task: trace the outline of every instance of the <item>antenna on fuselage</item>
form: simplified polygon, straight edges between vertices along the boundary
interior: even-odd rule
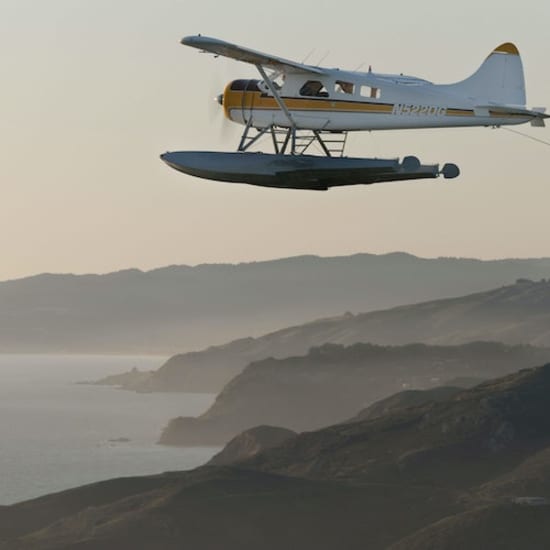
[[[320,66],[321,63],[327,58],[330,53],[330,50],[328,50],[325,54],[319,61],[316,66]]]
[[[302,61],[301,63],[304,64],[306,63],[308,59],[312,56],[315,51],[315,48],[313,48],[305,57]]]

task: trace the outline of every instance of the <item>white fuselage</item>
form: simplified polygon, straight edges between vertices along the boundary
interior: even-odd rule
[[[485,97],[467,97],[455,90],[453,85],[437,85],[422,79],[400,75],[390,75],[342,71],[334,69],[320,75],[288,73],[278,92],[297,128],[311,130],[349,131],[482,126],[496,126],[525,123],[532,119],[529,115],[503,111],[502,107]],[[285,127],[291,126],[288,116],[281,109],[266,84],[261,81],[235,81],[226,87],[223,102],[226,116],[234,122],[251,125],[257,128],[263,128],[273,125]],[[491,110],[492,105],[499,107],[498,112]]]

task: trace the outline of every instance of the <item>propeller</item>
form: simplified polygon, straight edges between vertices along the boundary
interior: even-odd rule
[[[208,114],[208,119],[211,126],[215,126],[222,141],[227,143],[232,133],[232,124],[225,116],[223,108],[223,91],[227,82],[223,82],[218,72],[213,74],[211,81],[207,100]]]

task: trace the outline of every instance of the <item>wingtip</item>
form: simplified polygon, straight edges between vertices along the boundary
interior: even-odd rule
[[[191,45],[196,37],[197,36],[189,35],[191,36],[187,36],[183,37],[180,41],[180,44],[185,45]]]
[[[182,38],[180,42],[181,44],[191,46],[196,46],[196,45],[201,43],[206,40],[212,40],[207,37],[202,35],[200,33],[196,35],[189,35]]]

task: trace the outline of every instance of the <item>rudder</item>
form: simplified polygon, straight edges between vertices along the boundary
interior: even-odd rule
[[[482,104],[491,103],[521,106],[526,105],[526,98],[524,74],[522,61],[517,47],[511,43],[504,43],[497,47],[487,58],[473,75],[463,81],[447,86],[451,92],[467,96]]]

